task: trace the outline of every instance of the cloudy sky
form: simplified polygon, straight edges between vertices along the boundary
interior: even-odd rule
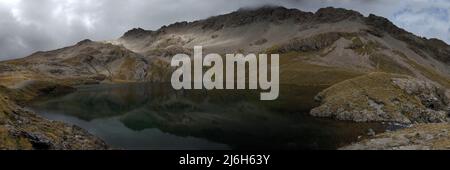
[[[435,37],[450,42],[450,21],[449,17],[450,7],[450,1],[446,0],[169,0],[45,0],[0,0],[0,60],[25,56],[35,51],[44,50],[49,50],[71,45],[83,39],[102,40],[115,39],[131,28],[140,27],[147,29],[156,29],[164,25],[178,21],[202,19],[213,15],[222,14],[233,11],[241,7],[248,7],[259,6],[267,4],[280,5],[290,8],[296,8],[306,11],[315,11],[319,8],[329,6],[342,7],[359,11],[366,15],[372,13],[386,17],[399,26],[419,35],[427,37]]]

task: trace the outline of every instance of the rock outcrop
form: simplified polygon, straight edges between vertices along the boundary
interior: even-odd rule
[[[339,120],[346,120],[358,122],[393,122],[405,124],[420,123],[432,123],[447,122],[448,118],[448,107],[449,101],[444,90],[428,82],[418,80],[414,78],[406,76],[383,73],[371,73],[371,74],[344,81],[333,86],[323,91],[315,98],[322,103],[319,107],[315,108],[311,111],[311,115],[319,117],[327,117]]]

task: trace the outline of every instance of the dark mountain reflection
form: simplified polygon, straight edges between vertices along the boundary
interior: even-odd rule
[[[280,97],[277,101],[259,101],[259,91],[205,91],[201,90],[183,91],[174,91],[169,84],[143,84],[97,85],[79,87],[79,91],[62,97],[42,99],[32,104],[31,108],[49,119],[59,120],[78,125],[101,137],[108,143],[116,147],[128,149],[285,149],[333,149],[356,140],[359,135],[363,135],[369,128],[382,129],[381,125],[373,124],[357,124],[312,118],[306,114],[315,104],[313,98],[323,87],[282,86]]]

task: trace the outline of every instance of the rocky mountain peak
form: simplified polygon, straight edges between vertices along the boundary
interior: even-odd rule
[[[435,38],[429,39],[423,37],[419,37],[403,29],[398,27],[393,23],[386,18],[374,15],[375,14],[371,14],[365,19],[365,23],[370,26],[372,26],[375,30],[384,32],[388,33],[392,36],[407,43],[411,49],[412,49],[417,53],[423,57],[427,56],[423,53],[426,52],[433,55],[436,59],[441,61],[447,64],[450,64],[450,46],[443,41]]]
[[[161,28],[155,31],[150,31],[139,28],[135,28],[124,34],[123,40],[126,40],[124,44],[130,44],[130,48],[138,46],[142,51],[151,51],[150,47],[146,47],[142,44],[148,44],[157,43],[152,47],[166,47],[169,45],[180,44],[180,37],[173,37],[172,33],[183,34],[193,31],[197,33],[201,32],[207,37],[217,37],[228,29],[234,30],[251,29],[256,29],[250,26],[254,24],[271,25],[278,25],[281,27],[301,26],[301,29],[310,29],[321,26],[323,24],[331,24],[339,28],[348,22],[355,23],[354,25],[365,25],[364,30],[372,35],[380,38],[389,35],[408,44],[413,51],[423,57],[427,57],[427,53],[440,61],[446,63],[450,63],[449,56],[450,52],[450,48],[445,42],[434,40],[429,40],[425,38],[419,37],[403,29],[398,27],[386,18],[371,14],[366,17],[359,12],[342,8],[327,7],[319,9],[316,13],[310,12],[305,12],[298,9],[291,9],[279,6],[263,6],[256,8],[242,8],[234,12],[205,19],[191,22],[178,22]],[[260,40],[270,44],[271,41],[264,38]],[[351,27],[354,29],[348,29],[349,32],[354,31],[358,31],[356,27]],[[207,35],[210,31],[214,32],[213,35]],[[330,28],[329,32],[335,32]],[[276,36],[272,34],[267,36]],[[251,39],[251,41],[260,41]],[[346,23],[341,24],[344,20]],[[226,36],[234,36],[229,34]],[[197,37],[190,37],[194,39]]]
[[[364,18],[364,16],[360,13],[356,11],[344,9],[342,8],[326,7],[328,8],[322,8],[318,10],[315,14],[315,16],[316,20],[324,22],[335,22],[347,19],[351,19]]]
[[[126,32],[123,36],[124,37],[138,37],[146,35],[149,33],[151,33],[151,31],[145,30],[141,28],[134,28]]]
[[[385,31],[392,34],[398,34],[404,32],[406,31],[398,27],[386,18],[382,17],[372,14],[370,14],[366,19],[366,24]]]
[[[220,30],[220,29],[228,27],[236,27],[259,22],[265,22],[278,23],[287,20],[292,20],[301,23],[316,21],[321,22],[336,22],[347,19],[365,18],[362,14],[358,12],[341,8],[335,8],[331,7],[319,9],[316,13],[306,12],[296,9],[290,9],[280,6],[263,6],[256,8],[242,8],[232,13],[211,17],[207,19],[191,22],[179,22],[166,26],[161,27],[157,32],[163,32],[167,30],[181,28],[189,26],[200,26],[204,29]],[[124,37],[136,37],[148,35],[153,32],[140,28],[134,28],[124,34]]]
[[[76,45],[79,45],[77,46],[88,44],[93,42],[93,41],[89,39],[84,39],[86,40],[83,40],[77,43]]]
[[[228,14],[211,17],[205,20],[194,22],[196,24],[202,24],[204,29],[210,29],[217,30],[228,27],[237,27],[254,23],[263,22],[279,23],[279,22],[287,20],[294,20],[300,22],[306,21],[307,19],[312,17],[314,13],[308,12],[304,12],[297,9],[289,9],[284,7],[276,6],[264,6],[257,8],[242,8],[234,12]]]

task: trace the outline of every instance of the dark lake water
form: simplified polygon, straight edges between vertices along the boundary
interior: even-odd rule
[[[362,124],[314,118],[307,115],[310,109],[317,105],[312,98],[325,87],[289,86],[282,86],[279,99],[275,101],[259,101],[259,91],[206,91],[201,90],[183,91],[175,91],[167,84],[136,83],[132,84],[98,85],[80,86],[76,92],[63,96],[42,98],[32,103],[30,109],[51,120],[56,120],[79,126],[102,139],[113,147],[122,149],[169,150],[226,150],[230,149],[243,150],[287,150],[310,149],[334,149],[358,140],[358,136],[364,136],[370,128],[380,132],[384,129],[383,125],[366,123]]]

